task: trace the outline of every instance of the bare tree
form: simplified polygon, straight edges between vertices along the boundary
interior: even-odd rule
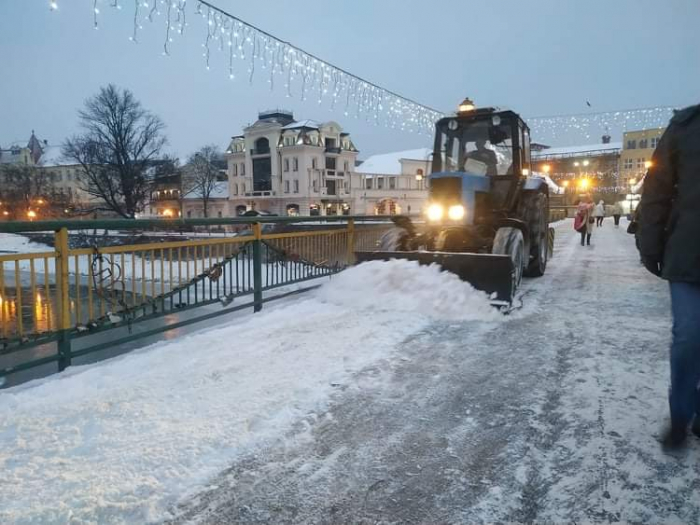
[[[0,170],[0,197],[3,203],[3,208],[8,211],[13,219],[25,219],[30,212],[42,215],[50,215],[51,206],[55,192],[51,180],[45,172],[32,166],[16,164],[3,166]]]
[[[208,145],[201,148],[190,157],[184,168],[182,184],[183,190],[183,196],[191,195],[201,199],[202,203],[204,218],[208,217],[208,206],[217,184],[221,179],[221,169],[224,164],[223,157],[219,149],[214,145]]]
[[[79,164],[83,170],[81,184],[83,191],[103,201],[106,209],[126,218],[132,218],[142,210],[150,195],[153,176],[152,164],[159,156],[166,142],[163,132],[165,127],[160,118],[147,111],[128,89],[121,90],[111,84],[100,89],[99,94],[87,100],[79,115],[82,133],[66,141],[63,146],[63,155]]]

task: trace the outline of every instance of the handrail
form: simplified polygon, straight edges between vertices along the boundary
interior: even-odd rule
[[[175,229],[188,226],[250,225],[258,223],[285,223],[316,222],[320,223],[329,222],[346,222],[350,219],[361,222],[383,222],[398,217],[397,215],[371,216],[359,216],[336,215],[332,216],[265,216],[203,219],[115,219],[93,220],[64,220],[0,222],[0,232],[9,233],[45,231],[57,231],[64,228],[70,231],[93,229],[136,230],[152,228]]]

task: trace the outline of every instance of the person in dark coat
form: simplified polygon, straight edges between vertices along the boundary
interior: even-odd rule
[[[665,433],[662,442],[665,450],[680,448],[685,443],[688,427],[695,417],[691,430],[700,437],[700,398],[697,391],[700,378],[700,104],[676,112],[660,141],[652,159],[652,163],[645,181],[641,203],[639,237],[642,263],[651,273],[670,281],[671,302],[673,317],[673,339],[670,356],[671,378],[670,402],[671,426]]]

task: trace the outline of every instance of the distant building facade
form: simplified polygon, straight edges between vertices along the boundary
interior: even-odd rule
[[[351,207],[351,182],[358,153],[348,133],[336,122],[319,123],[311,120],[296,121],[291,112],[277,110],[260,113],[257,121],[243,130],[243,135],[233,137],[227,150],[230,215],[235,216],[252,210],[280,215],[328,215],[349,214]]]
[[[619,163],[620,165],[620,184],[627,188],[639,181],[645,174],[655,149],[666,128],[654,128],[644,130],[625,132],[623,136],[622,150]]]
[[[547,174],[559,186],[564,188],[568,193],[578,193],[592,191],[603,193],[615,193],[620,190],[619,173],[619,162],[623,144],[619,142],[611,142],[609,135],[604,135],[601,143],[576,146],[558,147],[543,147],[532,151],[533,171]]]
[[[428,198],[427,176],[431,173],[432,150],[424,148],[376,155],[370,157],[359,165],[352,177],[351,189],[353,214],[362,215],[388,215],[401,214],[412,215],[421,214]]]

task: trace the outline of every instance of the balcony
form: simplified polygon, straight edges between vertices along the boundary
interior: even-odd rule
[[[276,196],[276,192],[274,191],[255,191],[251,192],[247,192],[243,195],[246,197],[271,197]]]
[[[326,146],[325,151],[326,153],[335,154],[339,154],[341,153],[341,149],[340,147],[332,146]]]
[[[270,148],[261,148],[257,149],[251,149],[250,152],[252,156],[270,155]]]

